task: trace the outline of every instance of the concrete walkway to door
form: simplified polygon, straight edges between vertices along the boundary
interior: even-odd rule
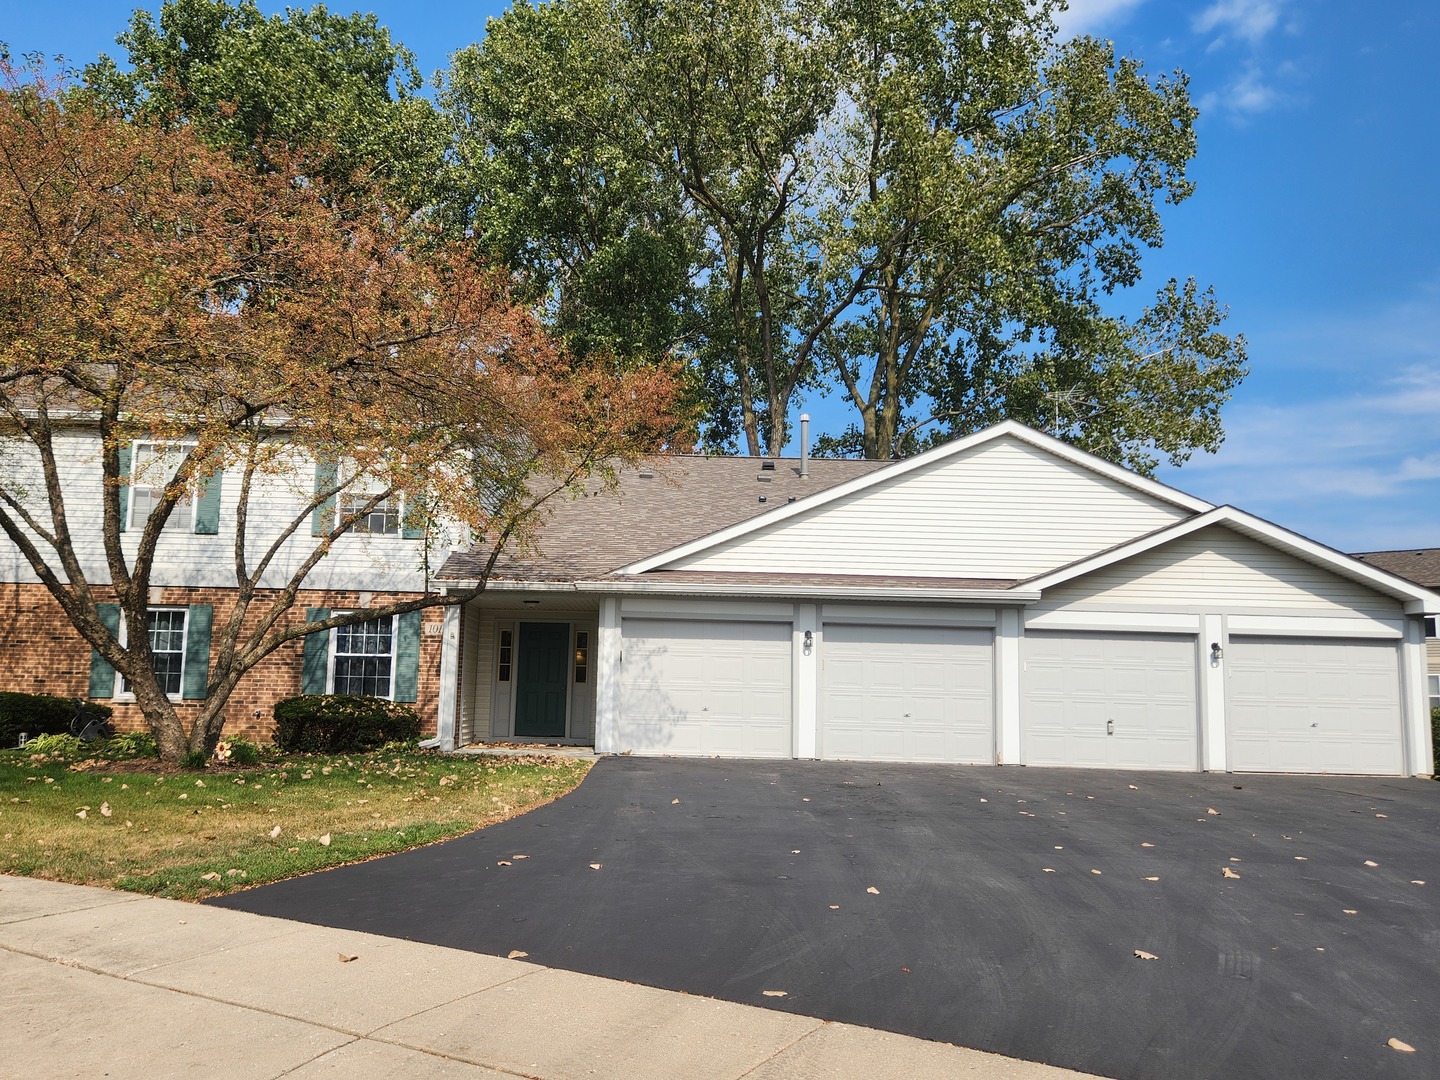
[[[520,1076],[537,1080],[784,1080],[835,1078],[915,1080],[1064,1080],[1078,1074],[886,1033],[545,968],[526,962],[125,893],[0,876],[0,977],[6,1003],[0,1030],[0,1077],[30,1080],[104,1076],[110,1080],[395,1080],[478,1080]]]

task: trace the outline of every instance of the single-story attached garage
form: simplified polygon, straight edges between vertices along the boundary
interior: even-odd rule
[[[505,554],[480,599],[446,613],[439,727],[442,744],[497,740],[593,743],[600,752],[1086,766],[1186,770],[1429,774],[1432,762],[1425,679],[1424,619],[1440,607],[1440,595],[1232,507],[1216,506],[1113,465],[1017,423],[1007,422],[913,458],[894,462],[681,457],[624,473],[614,490],[596,486],[556,508],[530,549]],[[482,554],[454,553],[440,575],[456,585],[479,577]]]

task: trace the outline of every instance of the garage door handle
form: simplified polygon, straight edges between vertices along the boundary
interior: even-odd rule
[[[1107,719],[1107,735],[1114,735],[1114,723],[1113,719]]]

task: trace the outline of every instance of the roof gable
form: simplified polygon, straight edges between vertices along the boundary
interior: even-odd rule
[[[1208,509],[1209,504],[1129,472],[1011,421],[846,483],[760,519],[739,524],[623,568],[626,573],[642,573],[658,569],[1001,578],[1027,577]]]

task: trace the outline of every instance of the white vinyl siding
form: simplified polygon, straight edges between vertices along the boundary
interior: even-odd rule
[[[1394,642],[1232,637],[1225,651],[1230,768],[1235,771],[1386,774],[1403,772],[1403,756],[1398,651]]]
[[[1199,768],[1199,726],[1195,638],[1173,635],[1028,632],[1022,640],[1021,749],[1025,765],[1194,770]]]
[[[1340,614],[1363,613],[1392,619],[1401,613],[1400,603],[1361,584],[1217,525],[1182,538],[1046,591],[1041,609],[1052,609],[1072,604],[1224,610],[1281,609]]]
[[[791,625],[787,623],[734,622],[717,620],[640,618],[623,620],[619,697],[614,750],[624,753],[765,758],[792,757],[791,696]]]
[[[881,483],[775,525],[672,563],[671,569],[1006,578],[1033,576],[1187,517],[1190,512],[1007,436],[910,472],[891,483]]]
[[[987,629],[826,624],[823,634],[819,740],[819,755],[829,759],[993,764],[995,760],[992,632]]]

